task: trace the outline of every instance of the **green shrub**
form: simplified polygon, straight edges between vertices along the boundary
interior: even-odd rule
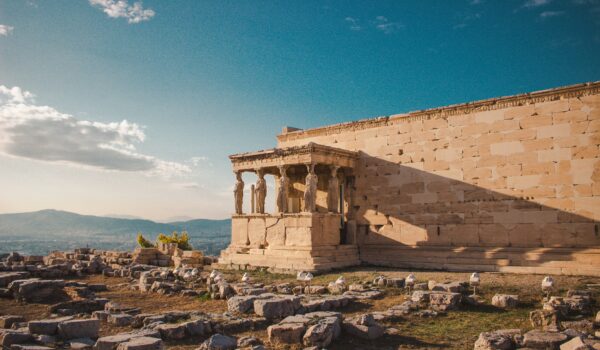
[[[161,233],[157,236],[157,242],[166,243],[176,243],[178,247],[183,250],[191,250],[193,249],[189,242],[188,232],[182,231],[180,236],[178,232],[174,231],[171,236],[167,236]]]
[[[141,248],[154,248],[155,246],[143,236],[141,232],[138,232],[137,237],[137,242]]]

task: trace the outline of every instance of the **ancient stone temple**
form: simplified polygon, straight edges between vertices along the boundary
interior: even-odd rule
[[[285,127],[274,149],[230,156],[237,179],[234,196],[236,213],[232,218],[232,244],[222,252],[219,263],[234,268],[268,267],[274,270],[304,270],[319,271],[360,264],[435,269],[600,275],[600,82],[596,82],[352,122],[306,130]],[[276,185],[276,213],[265,213],[266,176],[274,176]],[[249,198],[244,198],[243,172],[257,173],[258,181],[252,185]],[[250,213],[242,213],[243,200],[251,202]]]

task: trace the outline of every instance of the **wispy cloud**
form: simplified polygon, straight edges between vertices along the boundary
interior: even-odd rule
[[[83,167],[115,171],[139,172],[148,175],[169,178],[191,173],[190,165],[162,160],[136,151],[135,145],[145,141],[145,136],[142,126],[126,121],[107,123],[78,119],[71,115],[60,112],[53,107],[36,105],[33,94],[18,87],[9,88],[0,84],[0,152],[10,156],[55,163],[61,163]]]
[[[458,23],[453,26],[453,29],[462,29],[468,26],[472,21],[477,20],[481,18],[481,14],[479,13],[469,13],[465,14],[463,13],[457,15]]]
[[[531,8],[543,6],[548,4],[553,0],[527,0],[523,5],[523,7],[527,8]]]
[[[360,31],[364,29],[374,29],[382,32],[386,34],[390,34],[395,32],[400,29],[404,28],[403,24],[399,22],[390,21],[387,17],[383,16],[378,16],[373,20],[365,20],[363,25],[360,19],[352,17],[347,17],[343,20],[349,25],[349,29],[353,31]]]
[[[344,20],[349,24],[349,28],[354,31],[360,31],[362,28],[360,24],[358,19],[351,17],[346,17]]]
[[[10,35],[13,31],[14,27],[6,25],[0,24],[0,36],[6,36]]]
[[[205,189],[205,186],[200,184],[196,182],[177,182],[172,184],[172,187],[176,189],[184,190],[188,190]]]
[[[93,6],[99,8],[111,18],[126,18],[129,23],[141,23],[139,22],[150,20],[155,14],[154,10],[150,9],[144,9],[141,1],[135,2],[130,6],[127,0],[89,0],[89,3]]]
[[[470,3],[470,5],[478,5],[484,2],[481,0],[471,0]]]
[[[384,16],[377,16],[375,20],[375,28],[380,31],[384,32],[386,34],[391,34],[404,27],[404,25],[399,22],[394,22],[390,21]]]
[[[545,19],[556,17],[564,15],[564,11],[545,11],[541,13],[540,14],[540,18]]]

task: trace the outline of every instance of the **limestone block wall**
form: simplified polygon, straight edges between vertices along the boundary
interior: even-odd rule
[[[240,215],[232,217],[232,238],[231,247],[244,248],[276,249],[284,247],[315,247],[340,245],[340,227],[341,219],[340,214],[297,213],[291,214],[265,215],[261,214],[253,215]]]
[[[290,214],[268,215],[261,214],[253,215],[238,215],[232,217],[232,241],[228,248],[222,251],[219,260],[219,264],[227,268],[238,268],[243,269],[264,267],[274,272],[307,271],[325,271],[331,269],[357,265],[360,263],[356,246],[340,245],[340,235],[341,215],[329,213],[288,213]]]
[[[356,220],[356,237],[362,261],[382,265],[493,271],[515,271],[550,273],[600,274],[600,83],[590,83],[522,95],[482,101],[283,134],[278,136],[278,147],[289,147],[311,142],[361,152],[359,165],[354,172],[351,213]]]

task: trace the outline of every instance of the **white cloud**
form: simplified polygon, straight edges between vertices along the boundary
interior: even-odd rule
[[[523,5],[523,7],[529,8],[542,6],[545,5],[549,4],[551,1],[552,0],[527,0]]]
[[[126,120],[108,123],[80,120],[68,114],[62,113],[50,106],[39,106],[34,103],[33,94],[18,87],[9,88],[0,84],[0,152],[12,156],[47,162],[62,163],[78,166],[115,171],[141,172],[147,175],[169,178],[190,173],[191,169],[188,165],[158,159],[152,156],[141,154],[136,151],[135,145],[145,140],[144,127]]]
[[[14,28],[14,27],[6,25],[0,24],[0,36],[7,36],[11,34]]]
[[[381,31],[385,33],[386,34],[390,34],[404,27],[405,26],[398,22],[390,22],[386,17],[382,16],[377,16],[375,20],[375,25],[376,29]]]
[[[99,8],[111,18],[126,18],[129,23],[141,23],[139,22],[150,20],[155,14],[154,10],[150,9],[144,9],[141,1],[135,2],[130,6],[127,0],[89,0],[89,3],[93,6]]]
[[[459,23],[455,24],[452,29],[462,29],[468,26],[472,22],[481,18],[481,14],[479,13],[459,13],[454,16],[458,19]]]
[[[347,17],[346,16],[345,21],[349,23],[350,27],[349,28],[354,31],[360,31],[362,28],[359,23],[358,19],[356,19],[351,17]]]
[[[562,11],[545,11],[541,13],[540,12],[540,17],[543,19],[560,16],[564,14],[564,12]]]

